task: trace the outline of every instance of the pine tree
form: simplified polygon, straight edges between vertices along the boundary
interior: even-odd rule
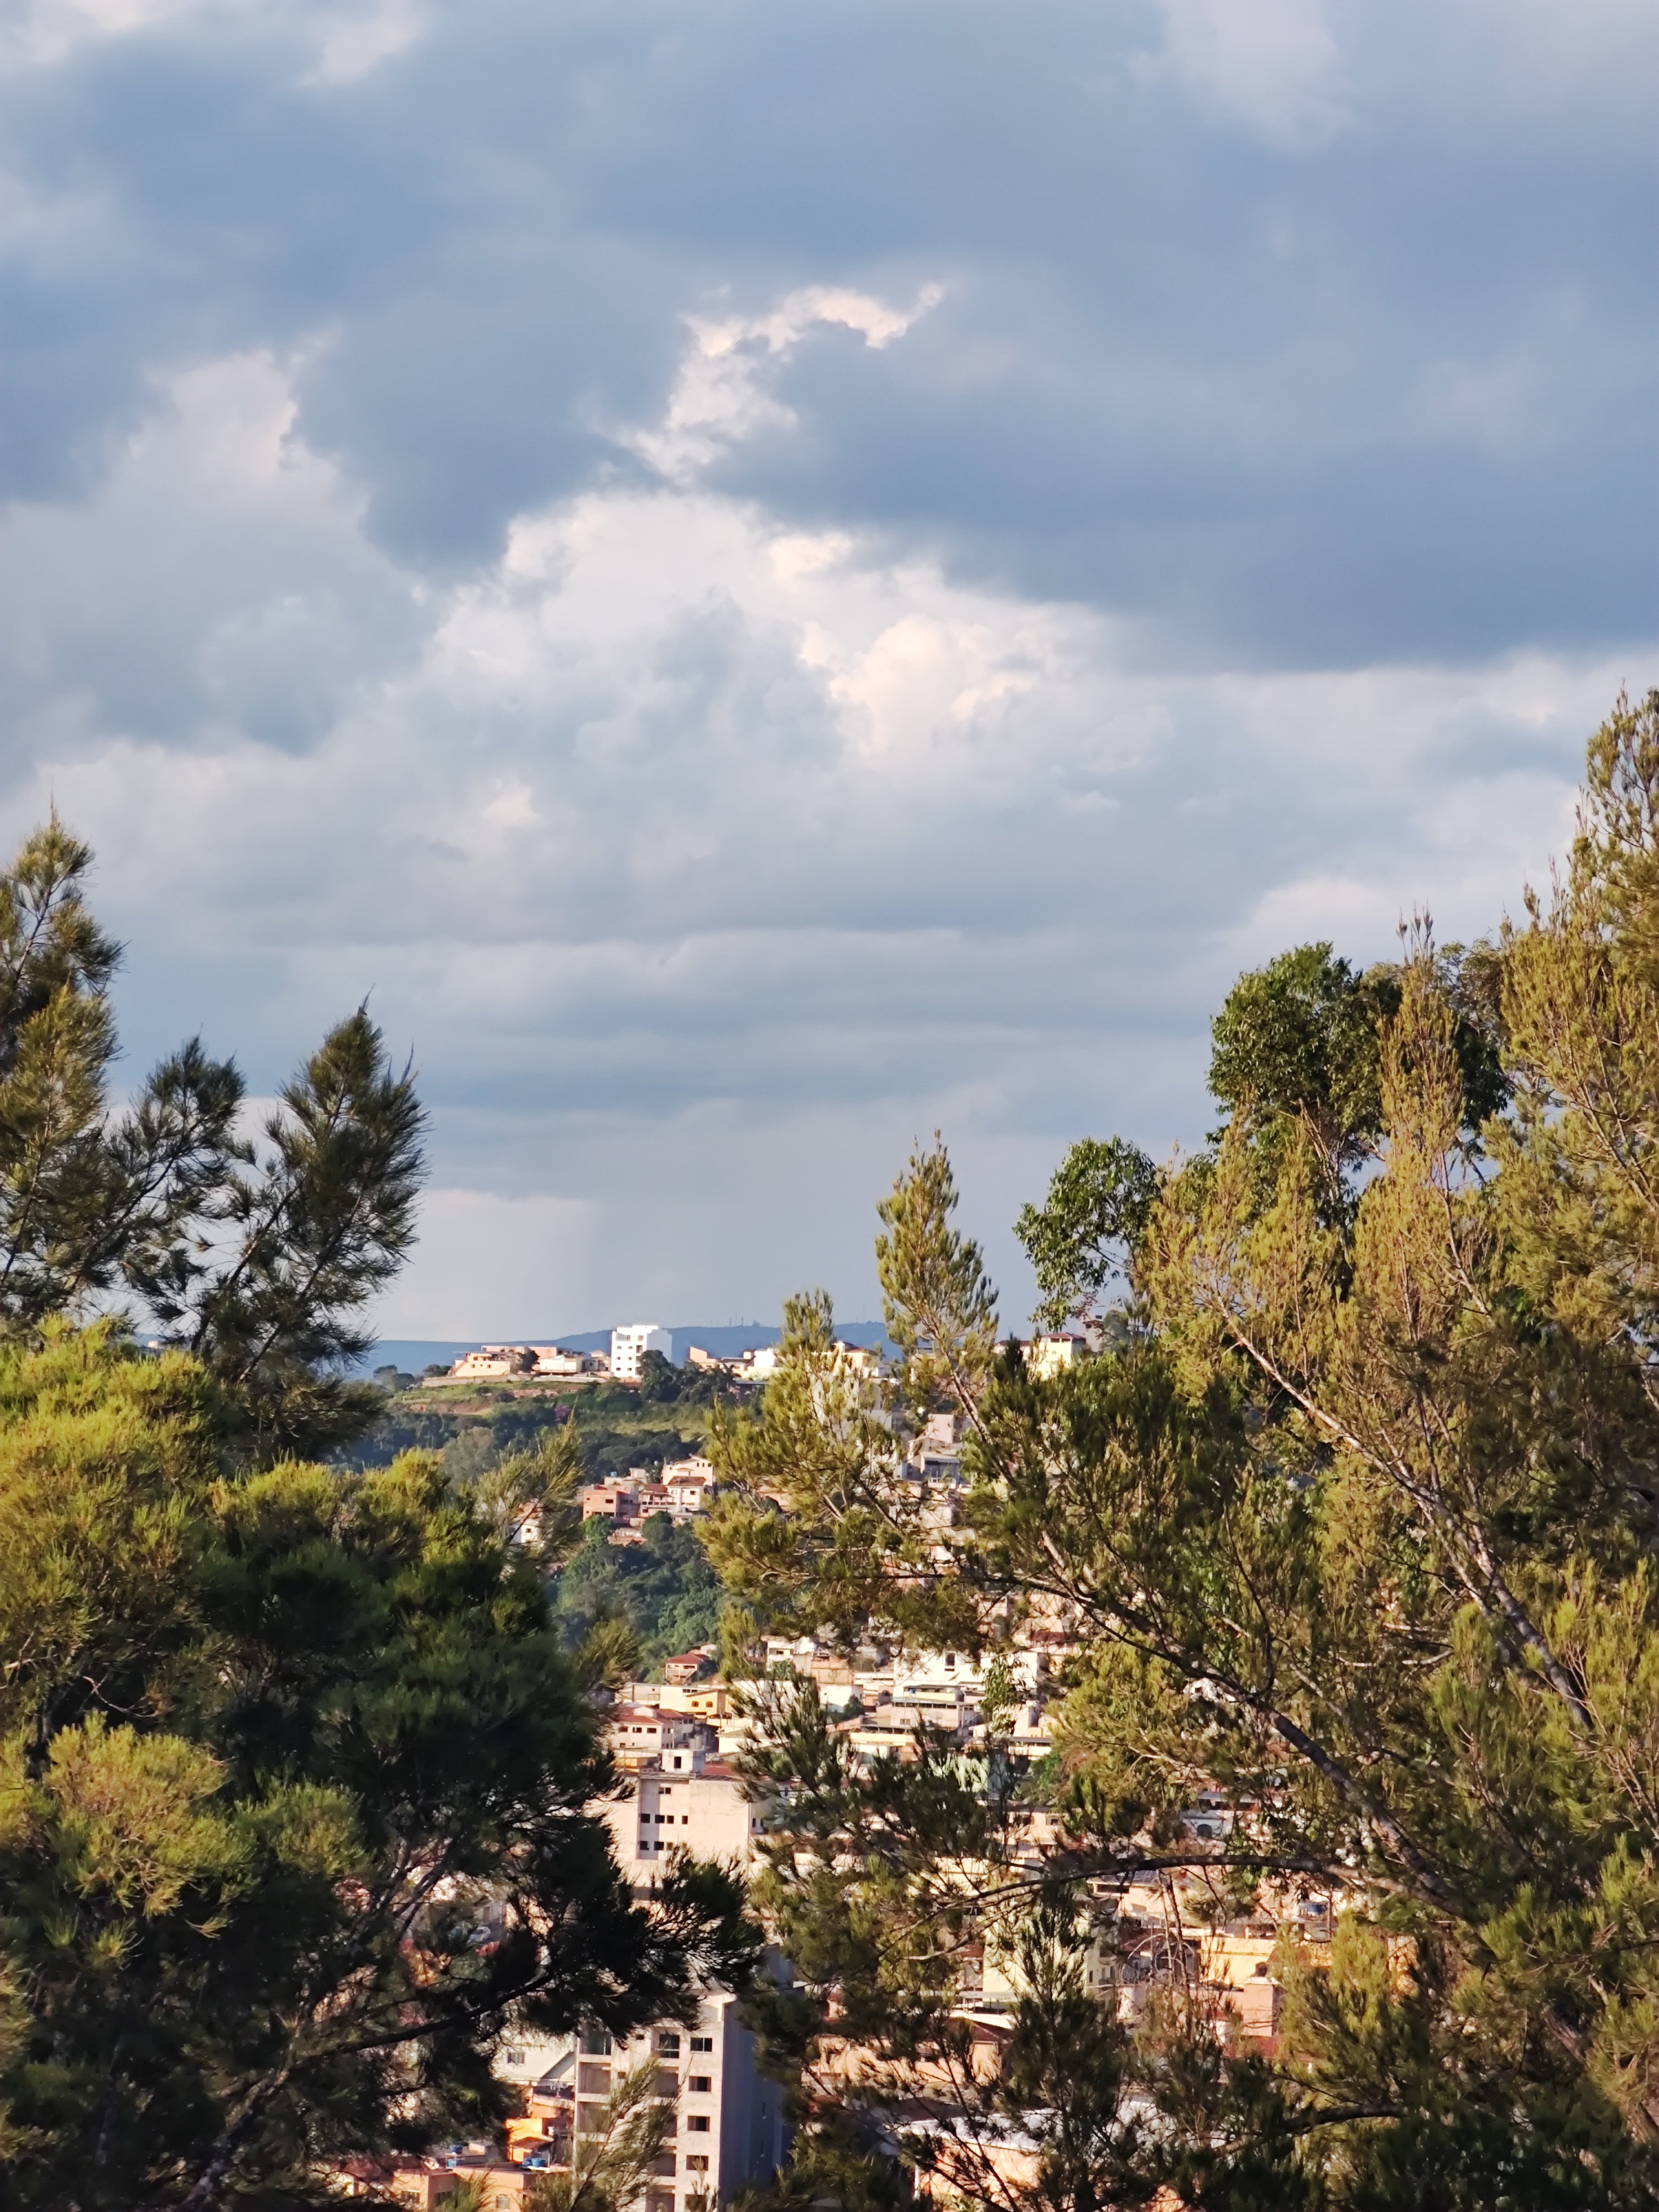
[[[805,1688],[780,1701],[754,1771],[784,1796],[760,1896],[803,1976],[769,2024],[812,2142],[844,2142],[850,2114],[887,2115],[908,2155],[966,2202],[1097,2212],[1170,2191],[1188,2207],[1630,2207],[1659,2196],[1659,694],[1620,707],[1593,743],[1578,838],[1554,897],[1468,953],[1441,951],[1419,921],[1395,967],[1363,976],[1316,945],[1243,980],[1217,1022],[1212,1085],[1223,1121],[1204,1152],[1144,1177],[1132,1148],[1094,1146],[1022,1222],[1049,1297],[1073,1310],[1121,1282],[1119,1319],[1099,1358],[1039,1382],[1018,1353],[945,1378],[968,1417],[969,1495],[954,1515],[919,1507],[884,1427],[823,1422],[822,1350],[799,1330],[759,1418],[726,1425],[714,1448],[738,1488],[709,1535],[757,1631],[775,1617],[842,1638],[998,1650],[1032,1617],[1067,1623],[1076,1640],[1059,1722],[1062,1785],[1050,1806],[1005,1792],[999,1761],[922,1744],[910,1762],[852,1763]],[[1073,1971],[1085,1941],[1125,1966],[1119,1905],[1129,1880],[1195,1878],[1187,1906],[1224,1921],[1313,1883],[1346,1901],[1335,1940],[1320,1954],[1286,1933],[1278,1970],[1287,1995],[1277,2056],[1249,2055],[1170,1933],[1163,1992],[1133,2034]],[[961,2017],[977,1960],[997,1947],[1020,1994],[1002,2047],[976,2051]],[[912,1165],[883,1215],[929,1223],[906,1282],[955,1281],[950,1248]],[[1221,1791],[1239,1818],[1209,1838],[1185,1818],[1201,1788]],[[955,2112],[951,2128],[906,2132],[895,2117],[929,2094]],[[1016,2126],[1029,2148],[1018,2185],[990,2154]],[[918,1418],[902,1378],[884,1423]]]
[[[389,1066],[379,1032],[362,1009],[338,1024],[284,1089],[259,1145],[240,1133],[246,1085],[232,1061],[212,1060],[195,1038],[154,1069],[131,1109],[112,1110],[107,1089],[118,1048],[109,994],[120,951],[91,918],[83,895],[92,855],[55,817],[29,839],[0,884],[0,1333],[25,1340],[54,1314],[83,1319],[125,1297],[137,1302],[134,1315],[198,1354],[243,1410],[245,1449],[258,1456],[325,1449],[368,1425],[379,1396],[343,1373],[371,1340],[357,1319],[366,1301],[397,1271],[413,1241],[422,1120],[410,1072]]]
[[[594,1805],[612,1782],[591,1711],[555,1629],[540,1568],[428,1454],[362,1474],[288,1462],[270,1471],[225,1471],[222,1394],[186,1354],[135,1358],[106,1326],[79,1333],[50,1322],[39,1350],[0,1349],[0,2080],[4,2204],[98,2212],[329,2203],[328,2162],[477,2131],[507,2108],[489,2058],[504,2033],[596,2023],[617,2034],[692,2012],[700,1980],[741,1980],[753,1951],[732,1880],[690,1863],[670,1869],[646,1906],[633,1900]]]

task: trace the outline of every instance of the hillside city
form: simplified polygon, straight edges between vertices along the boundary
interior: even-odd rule
[[[826,1287],[786,1297],[777,1331],[629,1322],[589,1338],[478,1345],[416,1373],[378,1354],[371,1316],[417,1240],[427,1121],[412,1072],[359,1005],[302,1061],[253,1139],[241,1073],[191,1037],[123,1103],[105,988],[118,955],[82,898],[92,854],[52,815],[0,884],[0,2207],[54,2212],[1649,2212],[1659,2184],[1659,690],[1597,731],[1556,902],[1470,946],[1407,928],[1398,960],[1359,968],[1320,941],[1240,975],[1211,1023],[1206,1146],[1160,1164],[1128,1136],[1079,1137],[1012,1224],[1036,1292],[1029,1334],[1012,1332],[942,1135],[915,1143],[872,1206],[880,1323],[840,1321]]]
[[[1063,1606],[996,1655],[868,1645],[848,1654],[812,1638],[765,1638],[746,1654],[752,1671],[738,1681],[723,1677],[716,1641],[665,1656],[651,1680],[629,1679],[594,1692],[621,1787],[604,1811],[619,1862],[641,1899],[651,1897],[670,1856],[681,1851],[752,1872],[776,1804],[742,1766],[757,1728],[756,1680],[811,1683],[836,1735],[866,1771],[879,1760],[914,1761],[924,1746],[1003,1762],[1016,1782],[1033,1783],[1023,1864],[1035,1876],[1062,1832],[1042,1803],[1041,1777],[1054,1765],[1054,1715],[1080,1640]],[[335,2179],[344,2195],[386,2191],[413,2207],[475,2203],[484,2212],[520,2212],[530,2178],[580,2170],[580,2150],[614,2125],[612,2095],[630,2069],[652,2062],[655,2095],[669,2106],[664,2146],[652,2161],[643,2212],[702,2212],[775,2177],[789,2144],[783,2086],[764,2076],[738,2002],[713,1989],[705,1994],[695,2031],[660,2026],[624,2044],[601,2034],[509,2038],[495,2063],[523,2106],[499,2137],[468,2141],[416,2160],[343,2165]],[[1152,1993],[1176,1981],[1208,2006],[1234,2048],[1273,2053],[1281,1999],[1275,1968],[1288,1928],[1303,1952],[1326,1944],[1343,1895],[1337,1886],[1269,1885],[1246,1917],[1218,1917],[1216,1886],[1201,1867],[1097,1883],[1103,1927],[1084,1956],[1089,1989],[1129,2025],[1141,2019]],[[638,1387],[648,1358],[668,1358],[671,1332],[643,1322],[615,1328],[608,1354],[542,1344],[486,1344],[422,1379],[425,1392],[544,1384]],[[702,1454],[583,1484],[575,1493],[585,1532],[597,1526],[609,1548],[641,1547],[653,1516],[694,1529],[719,1492],[714,1462]],[[962,1415],[939,1413],[925,1419],[896,1462],[926,1514],[951,1526],[963,1495]],[[1014,1972],[981,1941],[962,1987],[959,2016],[978,2044],[1006,2043],[1019,1993]],[[684,1364],[748,1396],[777,1372],[775,1345],[721,1358],[694,1344]],[[1181,1823],[1194,1844],[1220,1843],[1248,1828],[1252,1810],[1212,1790],[1196,1793]],[[1019,1347],[1028,1372],[1046,1381],[1091,1358],[1086,1331],[1040,1334]],[[837,1341],[836,1366],[878,1391],[890,1368],[881,1351]],[[1011,2188],[1030,2184],[1037,2168],[1032,2144],[1012,2136],[990,2153]],[[948,2124],[950,2083],[894,2120]],[[541,1530],[533,1509],[518,1524],[517,1540],[534,1549]],[[790,1962],[777,1956],[770,1970],[787,1981]]]

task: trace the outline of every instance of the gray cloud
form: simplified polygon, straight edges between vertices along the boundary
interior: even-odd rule
[[[945,1127],[1018,1317],[1029,1290],[1005,1225],[1073,1134],[1121,1126],[1157,1147],[1201,1133],[1204,1019],[1237,967],[1315,933],[1372,957],[1419,900],[1453,933],[1486,927],[1565,836],[1583,738],[1619,684],[1651,679],[1651,314],[1637,210],[1651,155],[1630,87],[1651,26],[1617,0],[1588,8],[1565,49],[1544,7],[1334,4],[883,8],[410,6],[39,3],[14,40],[0,100],[14,166],[0,208],[0,282],[9,312],[0,623],[9,707],[0,811],[15,832],[55,796],[100,847],[102,898],[132,947],[123,1008],[137,1061],[200,1024],[268,1090],[329,1017],[362,995],[418,1059],[437,1120],[428,1245],[386,1317],[397,1334],[580,1325],[642,1301],[667,1316],[750,1310],[817,1276],[868,1312],[870,1202],[915,1136]]]

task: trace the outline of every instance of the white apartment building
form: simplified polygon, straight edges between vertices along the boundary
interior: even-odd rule
[[[670,1494],[670,1511],[680,1516],[702,1510],[712,1497],[714,1490],[714,1471],[711,1462],[700,1456],[665,1464],[661,1471],[661,1483]]]
[[[664,2086],[672,2068],[678,2086],[678,2103],[670,2145],[648,2188],[645,2212],[696,2212],[700,2197],[722,2204],[738,2190],[763,2184],[781,2163],[786,2148],[781,2092],[756,2068],[753,2038],[742,2026],[734,1998],[713,1991],[705,1996],[693,2030],[662,2029],[623,2054],[621,2063],[634,2063],[650,2048],[662,2063]],[[682,1847],[697,1856],[743,1865],[764,1827],[763,1808],[744,1799],[731,1768],[699,1754],[695,1772],[672,1770],[671,1749],[659,1766],[627,1776],[628,1796],[605,1807],[619,1864],[635,1891],[649,1891],[673,1848]],[[577,2128],[582,2128],[582,2098],[598,2092],[598,2037],[585,2041],[577,2088]]]
[[[532,2166],[567,2167],[574,2140],[604,2130],[605,2103],[619,2077],[647,2059],[656,2062],[656,2094],[672,2107],[665,2144],[647,2180],[642,2212],[708,2212],[742,2189],[765,2183],[781,2163],[787,2144],[781,2091],[756,2069],[753,2038],[741,2024],[736,1999],[713,1990],[702,1998],[696,2020],[688,2027],[655,2027],[624,2042],[594,2030],[559,2039],[526,2037],[497,2052],[496,2072],[526,2092],[526,2116],[510,2124],[511,2159]]]
[[[1049,1380],[1067,1369],[1079,1365],[1087,1357],[1087,1343],[1080,1335],[1063,1332],[1036,1338],[1024,1345],[1023,1356],[1027,1370],[1036,1380]]]
[[[785,2136],[781,2090],[755,2069],[753,2038],[741,2024],[736,1999],[714,1991],[704,1996],[690,2027],[655,2028],[626,2044],[597,2033],[580,2037],[574,2059],[574,2122],[577,2136],[597,2130],[615,2076],[647,2057],[657,2061],[659,2094],[674,2104],[667,2141],[647,2183],[643,2212],[701,2212],[701,2207],[722,2204],[739,2191],[765,2183],[783,2160]]]
[[[672,1358],[672,1338],[670,1333],[657,1324],[633,1324],[614,1328],[611,1334],[611,1371],[615,1379],[637,1381],[641,1376],[643,1356],[648,1352],[657,1352],[665,1358]]]

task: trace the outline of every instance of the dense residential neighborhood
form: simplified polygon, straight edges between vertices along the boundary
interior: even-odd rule
[[[749,1672],[726,1680],[716,1642],[664,1657],[654,1679],[624,1679],[594,1692],[619,1784],[605,1813],[618,1862],[635,1894],[647,1900],[678,1854],[752,1872],[783,1804],[745,1758],[764,1735],[768,1692],[807,1685],[855,1765],[867,1771],[951,1753],[1024,1777],[1053,1766],[1070,1664],[1080,1651],[1079,1625],[1063,1604],[1044,1608],[992,1653],[869,1645],[851,1650],[814,1636],[763,1636],[744,1655]],[[642,2197],[643,2212],[702,2212],[775,2176],[790,2145],[785,2086],[765,2076],[739,2001],[713,1989],[702,1995],[695,2029],[659,2025],[625,2042],[578,2030],[561,2038],[508,2037],[496,2052],[495,2069],[521,2105],[501,2132],[405,2163],[342,2167],[343,2189],[386,2189],[407,2204],[434,2208],[474,2187],[479,2204],[518,2212],[533,2176],[580,2173],[583,2149],[612,2124],[612,2087],[647,2058],[665,2118]],[[1200,1847],[1238,1841],[1268,1809],[1200,1791],[1182,1813],[1179,1832],[1201,1852],[1179,1869],[1097,1882],[1102,1926],[1078,1953],[1090,1994],[1133,2028],[1172,1987],[1204,2008],[1228,2049],[1272,2055],[1277,2047],[1283,1961],[1320,1960],[1346,1898],[1341,1884],[1264,1883],[1247,1911],[1226,1907]],[[574,1495],[583,1525],[598,1521],[611,1547],[641,1546],[653,1515],[690,1525],[712,1510],[720,1492],[714,1461],[702,1455],[580,1486]],[[923,1523],[953,1527],[965,1496],[961,1413],[937,1411],[894,1443],[893,1467],[921,1504]],[[668,1333],[645,1325],[615,1331],[611,1359],[548,1346],[489,1346],[455,1362],[454,1380],[601,1373],[637,1382],[641,1357]],[[988,2049],[1006,2039],[1020,2004],[1021,1978],[1008,1956],[979,1941],[961,1964],[957,2016]],[[1040,1382],[1074,1370],[1091,1356],[1085,1332],[1041,1335],[1018,1349],[1027,1370]],[[999,1875],[1038,1877],[1063,1831],[1038,1794],[1020,1851]],[[879,1416],[890,1364],[879,1352],[836,1343],[830,1370],[868,1389]],[[726,1360],[692,1348],[687,1365],[757,1387],[778,1370],[771,1346]],[[955,2126],[946,2082],[909,2121]],[[787,1984],[791,1962],[777,1954],[767,1971]]]

